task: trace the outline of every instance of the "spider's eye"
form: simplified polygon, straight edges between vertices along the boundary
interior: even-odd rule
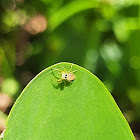
[[[65,76],[65,79],[67,79],[67,73]]]

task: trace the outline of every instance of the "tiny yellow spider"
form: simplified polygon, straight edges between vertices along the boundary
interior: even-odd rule
[[[60,76],[56,76],[60,79],[56,81],[59,83],[59,84],[63,82],[64,82],[65,86],[66,85],[66,81],[72,83],[72,82],[76,77],[73,73],[77,71],[78,70],[72,71],[71,72],[72,68],[73,64],[72,64],[70,69],[69,70],[68,72],[63,66],[61,66],[64,70],[54,68],[55,70],[60,71],[61,77]]]

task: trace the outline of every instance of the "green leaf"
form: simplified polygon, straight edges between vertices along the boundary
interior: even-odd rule
[[[50,26],[50,30],[52,30],[52,31],[58,26],[70,17],[78,13],[79,12],[80,12],[87,9],[94,8],[98,7],[98,3],[97,2],[92,0],[84,1],[76,0],[78,1],[73,1],[65,6],[61,9],[58,11],[53,15],[52,16],[49,21]]]
[[[67,86],[63,83],[59,85],[53,83],[56,83],[57,77],[59,72],[52,68],[57,68],[64,69],[60,66],[62,66],[69,70],[72,64],[63,62],[52,66],[44,70],[33,79],[27,86],[23,91],[21,95],[16,102],[12,109],[7,122],[7,128],[5,133],[4,140],[23,140],[27,139],[30,140],[106,140],[135,140],[131,130],[129,126],[115,102],[111,95],[100,80],[94,75],[85,69],[79,66],[74,64],[71,71],[78,70],[74,73],[76,77],[73,83],[67,83]]]

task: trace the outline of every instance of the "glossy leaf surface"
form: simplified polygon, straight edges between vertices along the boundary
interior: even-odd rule
[[[52,68],[55,68],[63,70],[64,66],[68,71],[71,67],[71,63],[59,63],[46,69],[36,76],[27,86],[23,91],[21,95],[16,102],[10,113],[7,123],[7,129],[5,133],[4,140],[26,140],[24,139],[33,140],[106,140],[134,140],[134,137],[129,126],[115,102],[111,95],[101,81],[95,76],[91,73],[85,69],[79,66],[74,64],[71,71],[78,70],[74,73],[76,77],[73,83],[61,84],[60,85],[56,84],[57,77],[59,74],[59,72]]]

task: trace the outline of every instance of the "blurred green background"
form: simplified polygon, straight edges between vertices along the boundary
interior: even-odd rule
[[[51,65],[60,62],[73,62],[86,68],[100,78],[115,99],[117,103],[130,125],[137,139],[140,139],[140,0],[61,0],[57,1],[53,0],[39,0],[35,1],[31,0],[1,0],[0,3],[0,111],[0,133],[4,127],[4,124],[8,114],[14,102],[20,94],[23,89],[32,78],[42,70]]]

